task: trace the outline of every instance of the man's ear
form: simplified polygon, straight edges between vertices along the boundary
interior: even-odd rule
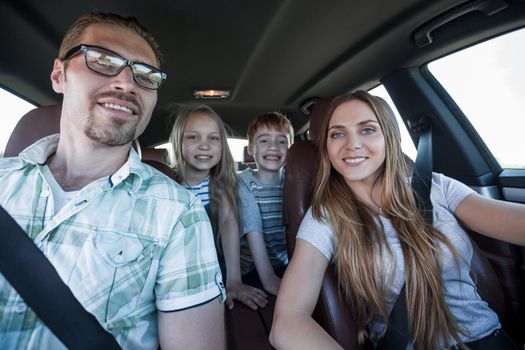
[[[64,70],[65,66],[64,61],[60,60],[58,58],[54,60],[54,64],[53,69],[50,76],[51,81],[53,90],[58,93],[63,93],[63,86],[65,78],[65,72]]]
[[[251,143],[248,143],[247,149],[247,153],[252,157],[254,157],[253,146]]]

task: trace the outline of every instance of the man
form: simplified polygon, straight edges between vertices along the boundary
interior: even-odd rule
[[[154,40],[134,18],[124,18],[118,15],[97,13],[81,17],[74,23],[65,36],[51,74],[52,88],[63,96],[60,134],[41,139],[21,153],[19,158],[0,159],[0,202],[44,253],[78,300],[116,339],[123,348],[157,349],[160,343],[161,349],[180,348],[215,349],[224,347],[223,305],[218,300],[223,297],[222,282],[211,231],[207,216],[198,199],[152,168],[142,163],[130,145],[144,130],[149,121],[157,99],[157,91],[166,76],[159,69],[160,53]],[[3,349],[58,349],[64,347],[26,305],[4,278],[0,275],[0,341]]]

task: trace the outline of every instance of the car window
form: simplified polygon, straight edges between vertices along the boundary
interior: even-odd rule
[[[393,111],[396,117],[399,127],[401,135],[401,144],[403,152],[410,158],[415,161],[417,153],[416,148],[400,115],[396,107],[387,91],[382,84],[368,91],[370,94],[381,97],[389,104]]]
[[[22,116],[30,110],[35,108],[35,106],[7,91],[1,88],[0,89],[0,105],[3,106],[0,133],[0,157],[4,157],[3,156],[7,142],[14,128]]]
[[[525,136],[525,64],[525,29],[520,29],[463,50],[437,60],[427,65],[430,71],[447,91],[469,120],[499,163],[504,168],[525,168]]]

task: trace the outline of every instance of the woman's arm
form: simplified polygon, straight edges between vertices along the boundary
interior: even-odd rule
[[[329,261],[319,250],[309,243],[301,239],[297,239],[294,254],[283,278],[276,304],[270,338],[271,344],[278,349],[342,349],[329,334],[314,321],[311,316],[318,299],[324,275]]]
[[[470,229],[486,236],[518,245],[525,246],[525,205],[486,198],[476,193],[473,193],[466,197],[458,206],[455,211],[456,217]]]
[[[233,309],[233,299],[239,300],[254,310],[260,307],[265,307],[268,301],[266,293],[259,289],[243,284],[241,280],[240,261],[240,242],[239,227],[236,216],[231,209],[229,201],[224,196],[221,202],[221,206],[219,212],[219,235],[221,239],[225,260],[227,276],[226,285],[228,297],[226,304],[229,309]]]

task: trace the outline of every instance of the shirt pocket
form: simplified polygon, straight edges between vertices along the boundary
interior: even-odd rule
[[[153,289],[152,281],[156,275],[158,264],[158,244],[154,241],[140,239],[137,235],[126,232],[119,232],[115,230],[96,229],[86,241],[79,256],[71,277],[71,287],[77,289],[74,293],[86,309],[96,316],[99,321],[109,329],[131,327],[137,322],[140,315],[135,314],[139,304],[149,303],[154,308],[153,294],[146,291],[146,289]],[[143,294],[152,296],[144,300]],[[145,310],[142,304],[141,310]]]

